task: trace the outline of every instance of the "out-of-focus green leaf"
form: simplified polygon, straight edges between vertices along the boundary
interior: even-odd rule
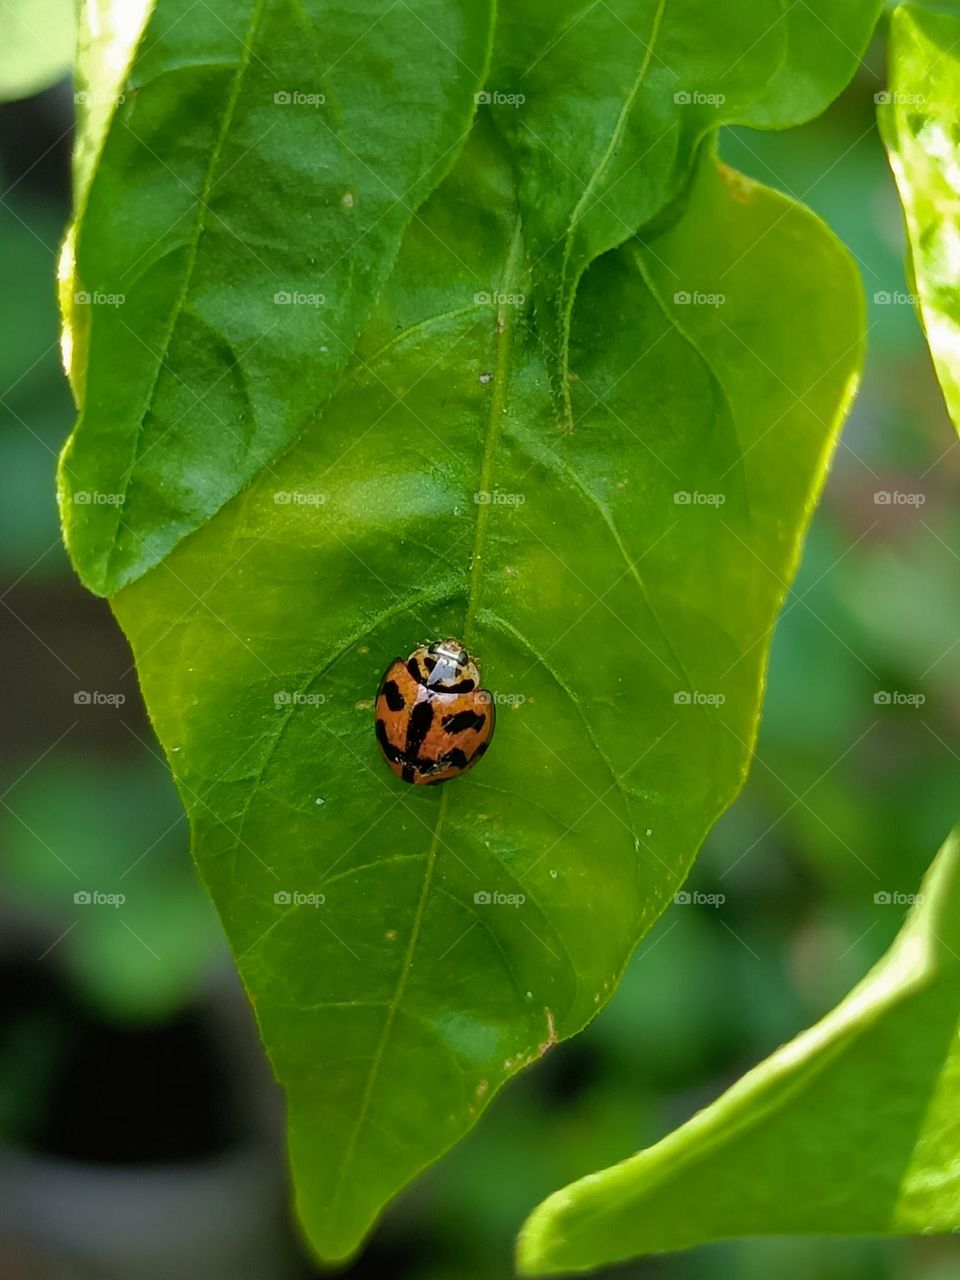
[[[883,95],[878,111],[882,131],[900,193],[907,228],[918,307],[949,412],[960,431],[960,14],[952,10],[906,6],[896,9],[890,23],[890,72],[888,89]]]
[[[68,72],[73,62],[75,32],[73,0],[0,0],[0,102],[29,97],[53,85]]]
[[[491,33],[491,0],[424,0],[415,11],[392,0],[362,0],[335,9],[320,0],[289,6],[251,0],[231,6],[227,17],[193,0],[166,0],[155,7],[128,73],[117,77],[117,33],[93,37],[84,50],[84,89],[91,110],[81,118],[76,183],[82,204],[63,267],[68,356],[81,415],[61,461],[61,500],[67,544],[86,585],[105,594],[142,573],[218,509],[306,428],[347,362],[354,340],[415,209],[448,171],[465,136],[486,64]]]
[[[187,832],[174,790],[160,764],[126,769],[114,762],[70,760],[54,768],[48,763],[18,783],[13,804],[0,812],[0,835],[5,850],[0,880],[4,900],[25,917],[41,914],[53,922],[56,953],[50,962],[62,964],[85,999],[116,1021],[162,1019],[197,997],[212,965],[223,961],[224,949],[216,918],[193,874],[187,851]]]
[[[542,1275],[588,1270],[631,1257],[740,1236],[790,1234],[916,1234],[960,1229],[960,1056],[956,1034],[960,1009],[960,837],[953,835],[938,855],[892,949],[835,1010],[748,1074],[719,1099],[658,1144],[613,1167],[585,1178],[552,1195],[529,1217],[519,1241],[520,1273]],[[894,904],[880,900],[877,910],[890,910]]]
[[[133,645],[146,696],[190,814],[199,868],[219,908],[287,1099],[299,1211],[316,1248],[330,1258],[350,1253],[390,1195],[467,1131],[504,1080],[588,1021],[611,993],[633,946],[672,897],[708,828],[740,787],[753,737],[768,638],[860,364],[862,315],[856,275],[842,249],[808,211],[704,159],[684,220],[667,233],[602,258],[584,278],[574,332],[576,430],[558,432],[547,370],[531,321],[525,251],[511,176],[499,139],[480,127],[459,165],[407,233],[396,269],[362,336],[357,360],[315,428],[151,573],[116,596],[115,609]],[[379,762],[370,703],[386,662],[425,639],[451,633],[467,641],[501,703],[497,736],[480,769],[438,790],[405,789]],[[485,899],[489,894],[522,895],[519,906]]]
[[[822,112],[852,76],[882,7],[882,0],[787,4],[784,0],[731,0],[719,5],[696,0],[631,0],[584,4],[581,0],[523,0],[502,10],[487,90],[488,105],[514,149],[520,180],[520,201],[529,249],[537,263],[536,302],[551,369],[567,397],[568,349],[573,302],[583,270],[600,254],[624,242],[681,195],[690,179],[697,147],[706,134],[732,122],[774,129],[797,124]]]

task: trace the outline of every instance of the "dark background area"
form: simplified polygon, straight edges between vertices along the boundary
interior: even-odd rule
[[[900,210],[876,128],[874,96],[884,85],[879,41],[851,87],[820,121],[786,134],[724,133],[721,151],[729,163],[811,205],[857,255],[869,304],[869,353],[864,380],[775,639],[759,749],[745,793],[710,836],[687,888],[725,896],[721,906],[674,906],[641,944],[615,997],[587,1031],[505,1089],[473,1133],[396,1203],[350,1275],[429,1280],[508,1277],[513,1237],[528,1210],[557,1186],[657,1140],[785,1040],[826,1012],[885,950],[904,913],[875,895],[912,892],[957,815],[960,634],[957,494],[960,454],[907,293]],[[0,793],[0,1277],[294,1276],[311,1274],[288,1223],[279,1109],[211,908],[191,870],[186,823],[142,706],[128,648],[106,605],[80,587],[61,548],[55,503],[54,466],[74,413],[59,359],[54,277],[68,212],[72,88],[67,84],[0,108],[0,278],[4,283],[0,381],[0,672],[4,708]],[[612,1275],[669,1280],[946,1280],[959,1274],[960,1244],[949,1238],[890,1241],[770,1239],[713,1246],[620,1268]],[[879,491],[918,495],[910,504],[878,504]],[[877,702],[880,692],[921,695],[911,703]]]

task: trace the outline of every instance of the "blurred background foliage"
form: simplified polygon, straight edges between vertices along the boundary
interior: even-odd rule
[[[876,128],[874,96],[884,85],[883,38],[878,38],[852,86],[820,121],[786,134],[727,132],[720,147],[726,162],[806,202],[830,223],[860,262],[868,302],[869,352],[864,379],[775,638],[758,751],[744,794],[709,837],[687,889],[725,897],[721,905],[676,904],[641,944],[614,999],[593,1025],[507,1089],[474,1132],[394,1206],[351,1276],[389,1274],[408,1280],[507,1277],[514,1234],[528,1210],[561,1184],[656,1140],[838,1000],[890,944],[905,908],[881,897],[911,892],[957,816],[960,703],[960,594],[957,590],[960,456],[908,293],[900,212]],[[60,1062],[71,1061],[70,1037],[148,1036],[195,1016],[228,963],[219,929],[189,862],[186,823],[143,712],[128,651],[106,605],[79,587],[60,544],[54,496],[55,457],[72,421],[72,404],[59,364],[53,279],[68,208],[72,89],[63,84],[0,108],[0,278],[5,282],[0,367],[0,639],[5,716],[0,783],[0,916],[6,941],[0,951],[0,1146],[78,1152],[45,1131],[42,1117]],[[943,1280],[956,1276],[960,1245],[951,1239],[868,1241],[777,1239],[724,1244],[622,1267],[617,1276],[710,1280]],[[131,1161],[164,1158],[135,1135],[162,1103],[169,1077],[149,1073],[133,1089]],[[82,1017],[60,1027],[44,987],[20,980],[26,964],[55,976]],[[123,906],[76,902],[77,893],[124,894]],[[921,706],[875,701],[881,692],[922,695]],[[920,494],[917,504],[877,503],[880,492]],[[82,692],[122,695],[121,704],[76,701]]]

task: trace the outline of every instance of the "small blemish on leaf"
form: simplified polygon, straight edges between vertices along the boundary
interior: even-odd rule
[[[388,930],[385,935],[386,940],[391,941],[395,940],[397,936],[397,930]]]
[[[754,184],[742,174],[720,163],[718,169],[719,174],[735,200],[742,203],[748,203],[752,197]]]
[[[359,711],[365,711],[371,709],[374,705],[374,699],[364,699],[359,701],[355,705],[355,709]]]
[[[487,1079],[481,1079],[476,1087],[476,1092],[477,1096],[482,1096],[487,1090],[489,1086]]]

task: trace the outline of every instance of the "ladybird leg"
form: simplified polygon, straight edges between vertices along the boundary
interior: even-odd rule
[[[436,771],[452,768],[462,771],[468,765],[468,758],[461,748],[455,747],[445,753],[436,763],[435,767]]]

